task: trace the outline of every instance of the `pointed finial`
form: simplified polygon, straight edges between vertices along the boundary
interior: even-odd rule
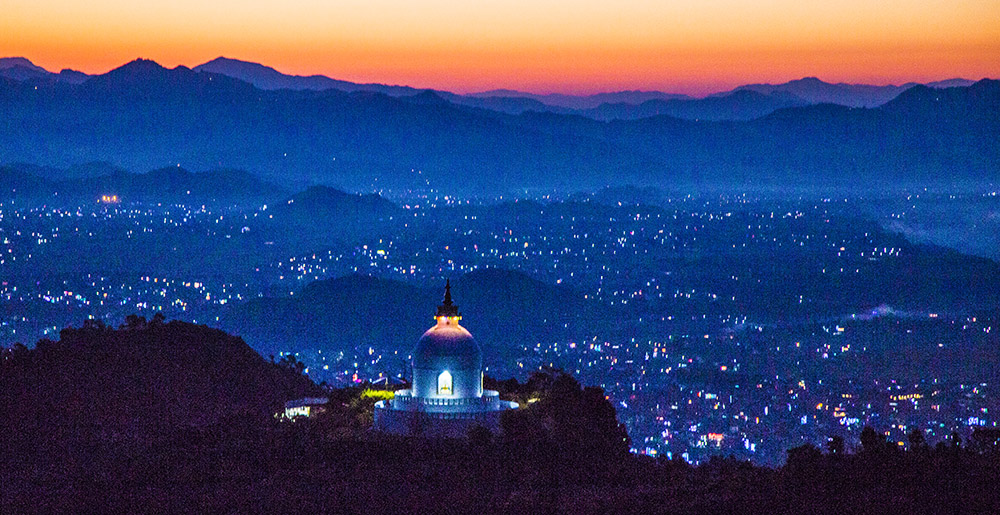
[[[453,302],[451,296],[450,279],[446,279],[446,283],[445,294],[443,302],[444,306],[452,306]]]
[[[452,303],[450,280],[446,280],[445,294],[442,305],[438,306],[436,317],[459,317],[458,307]]]

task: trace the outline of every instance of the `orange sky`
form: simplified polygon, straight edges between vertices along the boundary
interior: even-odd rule
[[[507,88],[535,91],[588,92],[628,89],[653,89],[700,94],[751,82],[780,82],[812,75],[833,82],[898,83],[960,77],[975,79],[1000,75],[1000,0],[825,0],[618,0],[614,1],[516,0],[287,0],[175,0],[151,7],[135,1],[4,0],[0,17],[0,56],[23,56],[50,70],[69,68],[99,74],[138,57],[150,58],[166,66],[196,65],[221,55],[268,64],[285,73],[320,74],[351,81],[402,84],[463,92]]]

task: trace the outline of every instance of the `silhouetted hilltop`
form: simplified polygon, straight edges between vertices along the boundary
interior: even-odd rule
[[[807,77],[780,84],[751,84],[738,87],[733,91],[747,90],[769,95],[778,92],[790,94],[802,99],[811,104],[830,103],[852,107],[874,107],[884,104],[915,84],[878,86],[840,83],[836,84],[827,83],[815,77]]]
[[[162,104],[166,108],[172,107],[169,102],[176,101],[195,95],[224,101],[227,95],[235,95],[234,100],[253,93],[254,88],[245,82],[222,75],[196,72],[184,66],[178,66],[172,69],[165,68],[154,61],[145,59],[137,59],[103,74],[93,76],[81,85],[81,93],[85,95],[98,95],[107,94],[122,95],[119,101],[146,103],[151,102],[167,102]],[[170,119],[162,119],[162,123],[170,123]]]
[[[932,88],[964,87],[970,86],[977,81],[961,78],[954,78],[940,81],[936,81],[927,83],[925,85]]]
[[[72,189],[79,195],[116,194],[122,201],[159,202],[235,201],[254,202],[265,202],[279,198],[288,192],[282,188],[263,181],[250,173],[240,170],[214,170],[206,172],[194,173],[179,167],[167,167],[140,174],[121,173],[65,183],[66,189]]]
[[[28,59],[21,57],[12,57],[10,58],[0,58],[0,76],[14,80],[21,81],[46,78],[51,74],[48,71],[31,63]]]
[[[439,106],[443,105],[447,105],[451,104],[438,93],[431,90],[426,90],[411,96],[405,96],[400,98],[409,103],[420,105],[435,105]]]
[[[301,76],[284,74],[271,67],[256,63],[223,57],[219,57],[210,61],[194,67],[193,71],[208,72],[227,76],[247,82],[263,90],[289,89],[294,90],[313,90],[320,91],[330,89],[335,89],[348,92],[361,91],[378,92],[394,96],[411,95],[418,93],[419,89],[409,87],[378,84],[361,84],[335,79],[320,75]]]
[[[0,59],[0,70],[4,70],[19,67],[39,73],[49,73],[43,68],[35,65],[28,59],[24,57],[4,57]]]
[[[70,69],[62,69],[57,75],[57,80],[74,84],[80,84],[90,78],[90,75],[82,72]]]
[[[319,240],[329,237],[348,238],[362,234],[370,234],[389,224],[392,218],[399,210],[398,206],[376,194],[352,194],[326,186],[313,186],[269,207],[265,213],[268,217],[269,226],[281,231],[290,230],[305,238],[314,237]]]
[[[963,87],[941,87],[935,88],[919,85],[914,86],[880,108],[880,111],[895,114],[899,116],[911,116],[923,119],[935,118],[943,122],[949,119],[962,119],[970,121],[980,120],[987,123],[992,122],[994,126],[1000,124],[1000,117],[997,113],[1000,108],[1000,80],[983,79],[969,86]]]
[[[90,76],[81,72],[69,69],[65,69],[57,73],[52,73],[45,69],[34,64],[26,58],[22,57],[8,57],[4,58],[0,58],[0,77],[18,81],[39,81],[50,80],[66,82],[73,84],[78,84],[86,80]]]
[[[145,438],[166,434],[187,426],[209,426],[236,417],[268,418],[282,409],[284,401],[317,393],[317,387],[298,373],[267,362],[238,338],[214,329],[177,321],[165,323],[159,317],[148,322],[140,317],[132,317],[118,330],[90,320],[81,327],[61,330],[59,341],[40,340],[32,350],[20,345],[4,350],[0,368],[4,386],[0,391],[3,434],[21,444],[34,439],[45,441],[67,438],[72,440]]]

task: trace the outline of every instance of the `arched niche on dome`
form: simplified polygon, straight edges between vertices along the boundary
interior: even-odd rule
[[[438,386],[437,391],[438,395],[447,396],[451,396],[453,393],[453,386],[452,382],[453,380],[452,376],[449,371],[445,370],[438,377]]]

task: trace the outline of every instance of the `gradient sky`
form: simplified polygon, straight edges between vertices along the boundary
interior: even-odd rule
[[[100,74],[140,56],[168,66],[195,66],[220,55],[267,64],[289,74],[322,74],[350,81],[401,84],[466,92],[498,88],[579,93],[628,89],[650,89],[701,94],[752,82],[780,82],[812,75],[831,82],[897,83],[962,78],[1000,77],[1000,0],[619,0],[613,1],[567,0],[285,0],[175,0],[152,6],[132,0],[3,0],[0,18],[0,56],[23,56],[50,70],[69,68]]]

